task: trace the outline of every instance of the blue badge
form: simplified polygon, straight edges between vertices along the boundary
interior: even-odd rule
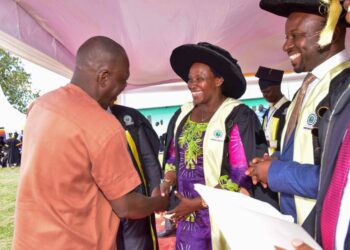
[[[223,132],[220,130],[215,130],[214,133],[214,137],[217,138],[221,138],[223,136]]]
[[[314,113],[312,113],[308,116],[307,121],[307,125],[310,126],[314,126],[317,122],[317,115]]]

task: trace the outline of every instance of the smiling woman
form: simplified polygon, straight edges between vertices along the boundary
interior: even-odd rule
[[[170,207],[168,214],[172,220],[178,221],[178,226],[176,238],[176,248],[187,249],[228,249],[227,244],[216,226],[210,223],[210,211],[199,195],[194,189],[194,184],[198,183],[246,194],[252,190],[251,179],[244,175],[245,170],[251,157],[256,154],[261,155],[267,151],[265,138],[259,121],[255,113],[247,106],[237,100],[243,95],[246,89],[246,82],[239,65],[229,52],[215,45],[204,42],[196,44],[186,44],[174,49],[171,56],[170,61],[173,70],[185,81],[192,96],[192,101],[182,106],[175,114],[169,123],[164,154],[165,182],[161,184],[161,190],[163,194],[170,192],[170,186],[176,185],[176,196],[179,202]]]

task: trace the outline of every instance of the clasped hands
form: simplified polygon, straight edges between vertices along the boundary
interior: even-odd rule
[[[277,160],[277,158],[275,157],[271,157],[267,154],[263,154],[265,155],[262,157],[256,157],[252,159],[249,163],[249,165],[248,170],[244,173],[247,175],[251,177],[252,179],[253,184],[256,185],[259,181],[265,189],[268,185],[268,171],[273,160]]]

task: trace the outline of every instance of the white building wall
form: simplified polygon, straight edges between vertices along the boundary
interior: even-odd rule
[[[147,87],[125,91],[119,96],[118,101],[119,104],[139,109],[181,105],[192,100],[192,98],[187,86],[183,81],[178,83],[173,83]],[[281,88],[283,93],[288,99],[292,99],[294,94],[298,89],[300,87],[305,74],[290,73],[284,75]],[[240,99],[244,99],[261,98],[262,96],[258,83],[258,78],[254,77],[247,77],[247,89],[245,93]]]

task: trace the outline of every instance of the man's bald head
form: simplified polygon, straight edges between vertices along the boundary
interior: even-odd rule
[[[76,57],[76,64],[72,81],[73,84],[77,85],[94,99],[100,103],[102,107],[106,108],[106,103],[110,104],[110,99],[115,99],[118,94],[126,87],[126,82],[129,76],[129,63],[127,55],[123,47],[111,39],[103,36],[97,36],[91,38],[84,42],[78,50]]]
[[[127,58],[124,48],[110,38],[102,36],[96,36],[89,39],[81,45],[77,52],[76,59],[76,68],[81,70],[87,67],[90,68],[97,68],[101,66],[97,64],[115,63],[119,60]]]

